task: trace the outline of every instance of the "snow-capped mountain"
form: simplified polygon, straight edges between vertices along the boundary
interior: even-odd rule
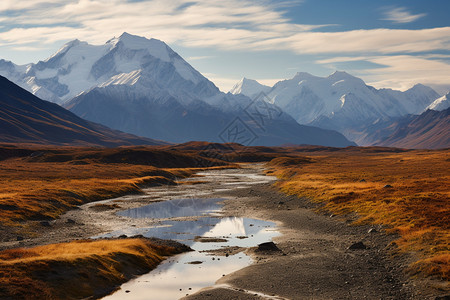
[[[47,60],[23,66],[18,66],[6,61],[0,61],[0,74],[5,74],[13,81],[42,98],[59,103],[81,117],[122,131],[173,142],[184,142],[194,140],[217,142],[236,142],[248,145],[311,144],[333,146],[347,146],[353,144],[338,132],[298,124],[292,117],[282,112],[279,107],[261,100],[256,102],[244,95],[224,94],[210,81],[204,77],[162,41],[135,36],[125,33],[118,38],[111,39],[104,45],[96,46],[77,40],[68,43]]]
[[[327,77],[319,77],[306,73],[298,73],[291,79],[277,82],[267,94],[269,101],[279,106],[301,124],[313,125],[323,128],[338,130],[348,138],[357,142],[360,137],[359,128],[380,120],[412,114],[419,114],[439,96],[435,91],[428,87],[419,84],[404,92],[388,89],[382,89],[378,90],[370,86],[366,85],[364,81],[345,72],[336,72]]]
[[[447,94],[437,99],[426,108],[426,110],[431,109],[429,110],[442,111],[450,107],[450,92],[447,93]]]
[[[49,58],[36,64],[30,64],[22,66],[18,66],[10,62],[0,60],[0,74],[8,78],[43,99],[59,103],[65,103],[81,93],[97,86],[117,85],[118,84],[133,85],[137,83],[145,70],[149,70],[147,79],[151,79],[154,85],[170,86],[175,81],[182,81],[189,86],[196,94],[205,95],[211,95],[217,93],[217,88],[210,81],[205,81],[203,76],[193,68],[163,42],[155,39],[148,39],[124,33],[118,38],[113,38],[103,45],[93,45],[77,40],[65,44],[62,48]],[[180,90],[186,87],[175,84]],[[162,74],[164,69],[164,76],[150,76]]]
[[[261,84],[257,81],[256,80],[248,79],[244,77],[229,91],[232,94],[237,95],[235,94],[240,94],[253,98],[257,96],[262,92],[267,93],[270,91],[271,87]]]

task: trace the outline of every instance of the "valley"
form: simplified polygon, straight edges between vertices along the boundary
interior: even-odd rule
[[[66,280],[84,282],[83,278],[50,266],[54,275],[37,277],[20,269],[29,264],[31,269],[40,272],[46,257],[29,260],[27,252],[45,253],[45,246],[58,251],[70,243],[95,237],[109,237],[111,245],[126,254],[137,243],[156,243],[162,247],[175,247],[171,254],[183,251],[177,244],[157,240],[153,237],[170,238],[199,250],[211,245],[216,249],[199,258],[202,264],[191,266],[195,274],[208,266],[205,260],[216,258],[217,262],[238,259],[236,267],[203,285],[174,283],[171,289],[183,289],[174,299],[188,294],[188,299],[271,298],[277,299],[316,298],[341,298],[356,297],[404,299],[416,298],[431,299],[448,291],[448,263],[445,240],[448,211],[445,205],[449,190],[438,182],[448,181],[448,150],[434,151],[415,151],[390,148],[336,148],[314,147],[271,148],[224,145],[213,158],[199,163],[211,165],[199,168],[197,155],[213,144],[190,143],[179,145],[116,149],[69,148],[38,149],[42,153],[37,159],[25,152],[26,148],[10,152],[3,149],[2,176],[10,176],[9,183],[2,188],[2,205],[10,207],[10,214],[3,217],[2,238],[0,254],[1,272],[20,272],[29,278],[30,287],[42,281],[50,294],[57,295],[59,286],[64,288]],[[280,251],[258,251],[257,244],[246,244],[250,239],[227,238],[230,227],[213,229],[216,223],[230,218],[237,220],[246,218],[274,222],[280,235],[271,237]],[[116,271],[126,267],[128,280],[153,268],[158,275],[159,267],[133,268],[133,262],[111,257],[109,252],[101,252],[100,247],[97,254],[100,259],[111,259],[117,262]],[[50,215],[47,207],[36,206],[31,213],[29,208],[40,195],[39,190],[45,192],[39,202],[46,203],[45,196],[55,193],[55,198],[71,204],[67,206],[57,205],[59,209]],[[115,290],[125,279],[98,280],[94,271],[89,278],[90,290]],[[123,212],[167,202],[165,210],[143,218],[132,218]],[[220,199],[220,205],[207,208],[214,216],[191,214],[190,206],[211,198]],[[145,295],[145,286],[127,285],[116,293],[130,298],[141,289]],[[88,266],[95,262],[88,259],[97,246],[94,239],[90,252],[76,254],[77,259],[87,259]],[[208,220],[208,226],[198,232],[188,229],[201,220]],[[427,207],[421,206],[414,210],[404,209],[405,201],[408,207],[426,197]],[[209,231],[205,238],[219,239],[217,245],[201,242],[198,237]],[[251,227],[240,228],[236,234],[244,237],[255,230]],[[57,193],[63,191],[68,195],[77,195],[78,202],[71,202]],[[24,175],[30,180],[19,185],[14,183],[14,177]],[[169,226],[167,230],[151,229],[165,223]],[[239,242],[227,247],[220,239]],[[160,258],[167,258],[166,250],[157,250]],[[351,246],[360,242],[365,246],[353,251]],[[163,262],[161,275],[178,265],[166,268]],[[341,177],[348,165],[352,165],[352,171]],[[217,159],[219,153],[233,163]],[[374,197],[380,201],[366,201],[366,195]],[[189,237],[181,234],[184,230],[196,236]],[[12,254],[16,261],[12,264],[7,262]],[[8,192],[11,186],[15,186],[14,196]],[[44,209],[46,213],[37,214],[37,209]],[[60,173],[73,166],[70,173]],[[177,198],[189,200],[186,205]],[[21,189],[27,193],[20,199]],[[418,178],[417,167],[423,170]],[[74,298],[81,294],[74,289]],[[177,256],[169,261],[183,260]],[[430,214],[424,220],[424,210]],[[90,292],[99,296],[104,292]],[[33,180],[31,174],[40,174]],[[0,292],[9,291],[2,286]],[[133,282],[141,282],[138,276]]]

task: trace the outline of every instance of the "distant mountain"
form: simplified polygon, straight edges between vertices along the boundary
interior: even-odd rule
[[[450,92],[445,95],[437,99],[427,107],[427,111],[429,108],[430,110],[441,111],[446,109],[450,107]]]
[[[9,74],[17,83],[34,92],[63,105],[82,118],[116,129],[138,135],[175,142],[183,142],[194,140],[217,142],[234,142],[250,145],[311,144],[343,147],[354,144],[338,132],[298,124],[290,115],[282,113],[280,108],[261,99],[254,101],[245,95],[222,94],[213,83],[204,77],[162,41],[135,36],[125,33],[118,38],[111,39],[105,45],[95,46],[76,40],[68,43],[54,55],[45,61],[25,66],[17,66],[8,62],[0,62],[0,72]]]
[[[435,91],[428,87],[419,84],[404,92],[387,89],[378,90],[365,84],[364,81],[345,72],[336,72],[327,77],[319,77],[306,73],[298,73],[291,79],[277,82],[267,94],[270,101],[279,106],[301,124],[317,126],[322,128],[338,130],[348,138],[355,141],[359,144],[361,137],[361,129],[372,123],[410,114],[419,114],[439,96]]]
[[[166,144],[166,143],[136,136],[113,130],[101,125],[86,121],[58,105],[40,99],[0,75],[0,142],[13,143],[32,143],[61,145],[106,146],[135,145],[151,145]]]
[[[258,96],[261,92],[266,93],[270,92],[271,87],[264,85],[260,84],[258,81],[250,79],[244,78],[243,77],[230,91],[230,93],[235,95],[240,94],[253,98],[256,96]]]
[[[450,148],[450,107],[445,110],[441,111],[428,110],[420,115],[411,115],[399,118],[390,122],[385,122],[377,127],[379,128],[372,131],[366,138],[372,141],[372,145],[381,146],[408,148],[427,149]]]

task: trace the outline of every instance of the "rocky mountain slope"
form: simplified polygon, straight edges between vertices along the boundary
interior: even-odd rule
[[[377,135],[376,138],[372,137],[372,139],[378,139],[378,141],[373,144],[377,146],[383,146],[420,149],[431,149],[450,148],[450,108],[445,109],[447,110],[439,111],[428,110],[420,115],[412,115],[401,118],[385,127],[372,133],[372,135]]]

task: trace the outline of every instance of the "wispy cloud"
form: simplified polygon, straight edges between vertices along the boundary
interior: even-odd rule
[[[137,1],[115,0],[1,0],[0,6],[0,45],[12,49],[27,51],[40,50],[45,47],[77,38],[96,44],[102,44],[113,36],[117,36],[126,31],[133,34],[160,39],[170,44],[193,48],[206,48],[239,51],[265,51],[282,50],[297,54],[363,58],[370,62],[386,66],[366,71],[368,80],[380,86],[389,83],[383,80],[388,73],[390,78],[396,78],[396,82],[390,82],[396,87],[404,87],[413,81],[426,83],[432,81],[441,82],[450,77],[448,63],[436,57],[429,57],[438,51],[446,54],[450,48],[450,27],[445,27],[422,29],[376,29],[339,31],[326,29],[330,24],[311,25],[294,23],[285,13],[291,5],[297,4],[302,1],[240,0],[146,0]],[[424,13],[414,14],[404,7],[392,7],[384,9],[384,19],[397,23],[409,23],[424,17]],[[224,78],[220,75],[210,74],[211,79],[217,79],[219,86],[231,86],[240,78]],[[208,57],[192,57],[187,60],[205,59]],[[331,61],[319,63],[331,65]]]
[[[427,15],[424,13],[416,14],[412,14],[407,8],[403,7],[387,7],[384,12],[385,18],[384,16],[383,20],[393,21],[391,22],[398,23],[410,23],[415,21]]]
[[[419,30],[402,30],[380,29],[327,32],[324,25],[295,24],[283,14],[283,10],[291,1],[270,2],[266,0],[230,0],[225,2],[218,0],[199,1],[185,0],[161,0],[130,2],[123,0],[86,0],[70,1],[60,0],[14,1],[4,0],[0,6],[0,16],[2,11],[21,10],[21,15],[8,17],[8,23],[14,25],[13,29],[0,31],[0,44],[29,45],[40,43],[48,44],[78,38],[99,44],[126,31],[135,34],[162,39],[167,42],[189,47],[210,47],[228,50],[262,51],[269,50],[288,50],[298,54],[313,53],[356,53],[360,52],[389,53],[405,52],[409,53],[448,49],[450,44],[450,27]],[[416,19],[422,15],[411,15],[402,8],[391,9],[391,17],[398,16],[395,20],[404,22]]]
[[[214,58],[214,56],[190,56],[192,57],[188,57],[187,60],[190,61],[201,60]]]

